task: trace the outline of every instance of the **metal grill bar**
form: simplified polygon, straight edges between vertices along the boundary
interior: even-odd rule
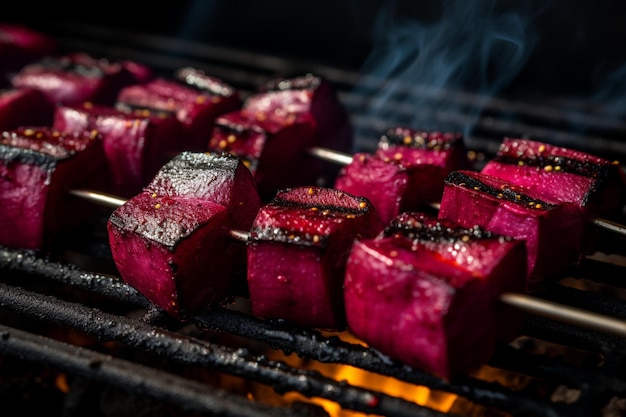
[[[197,382],[165,372],[83,348],[71,345],[6,326],[0,324],[0,353],[48,366],[54,367],[62,371],[94,381],[108,384],[135,394],[148,396],[158,401],[162,401],[185,410],[210,415],[217,415],[237,417],[273,417],[280,416],[289,417],[302,416],[321,417],[327,415],[324,410],[315,406],[289,408],[268,405],[252,401],[224,390],[212,388],[202,383]]]
[[[280,362],[269,361],[262,356],[252,356],[244,349],[235,349],[210,343],[146,325],[141,321],[110,314],[100,310],[86,307],[81,304],[71,303],[51,297],[0,284],[0,308],[18,314],[80,331],[96,337],[102,341],[115,341],[142,351],[164,356],[181,364],[206,367],[261,383],[270,385],[278,392],[295,391],[307,396],[325,398],[338,403],[344,408],[374,414],[402,416],[438,416],[442,414],[403,399],[341,383],[323,376],[317,372],[291,368]]]

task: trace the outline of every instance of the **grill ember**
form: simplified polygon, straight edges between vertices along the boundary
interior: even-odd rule
[[[252,316],[246,295],[236,296],[226,305],[207,308],[183,324],[152,307],[138,292],[120,281],[113,266],[107,240],[105,222],[110,210],[105,207],[90,226],[65,236],[63,249],[48,257],[26,251],[0,249],[0,398],[5,406],[16,405],[21,413],[40,412],[55,415],[142,415],[307,416],[367,414],[394,416],[485,415],[509,416],[620,416],[626,408],[626,346],[621,338],[530,315],[526,317],[523,336],[508,345],[500,345],[488,363],[473,374],[445,381],[392,361],[344,333],[329,333],[294,327],[280,321],[263,321]],[[366,151],[372,148],[371,140],[391,124],[402,123],[403,107],[398,105],[398,121],[380,120],[367,115],[367,99],[376,86],[375,80],[357,92],[358,74],[279,58],[268,60],[243,51],[189,45],[170,40],[185,60],[246,91],[275,76],[314,71],[336,84],[357,131],[356,148]],[[555,110],[541,113],[530,103],[489,100],[466,144],[475,151],[477,163],[494,152],[504,135],[560,142],[613,159],[626,159],[626,152],[615,138],[622,134],[612,121],[597,118],[588,136],[573,132],[569,115]],[[612,236],[605,236],[606,251],[586,258],[559,282],[535,295],[541,298],[626,320],[626,299],[623,294],[623,242]],[[124,48],[115,47],[115,34],[55,27],[66,48],[117,58],[141,56],[144,62],[169,74],[182,62],[156,47],[158,39],[129,36]],[[472,97],[451,92],[448,97],[471,104]],[[457,113],[449,117],[440,120],[467,119]],[[515,108],[516,120],[503,117]],[[414,93],[427,97],[427,90],[417,88]],[[475,104],[485,105],[478,96]]]

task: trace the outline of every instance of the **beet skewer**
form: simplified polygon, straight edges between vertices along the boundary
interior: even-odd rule
[[[500,301],[528,313],[605,333],[621,337],[626,337],[626,321],[581,309],[541,299],[527,294],[517,293],[505,293],[500,296]],[[126,200],[118,197],[86,190],[72,190],[72,194],[85,199],[112,207],[116,207],[125,203]],[[230,237],[236,241],[246,243],[250,242],[250,231],[229,229],[228,233]]]

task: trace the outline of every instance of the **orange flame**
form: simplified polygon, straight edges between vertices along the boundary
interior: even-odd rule
[[[401,381],[394,378],[370,372],[347,365],[329,364],[303,359],[294,354],[286,356],[280,351],[274,351],[270,354],[274,360],[280,360],[292,366],[310,370],[315,370],[327,377],[340,381],[345,381],[350,384],[361,388],[379,391],[389,395],[401,398],[443,412],[448,412],[456,399],[456,395],[443,392],[434,391],[426,387]],[[318,398],[310,398],[298,393],[292,392],[281,396],[280,400],[276,399],[272,402],[276,404],[287,404],[297,401],[313,403],[321,406],[333,417],[361,417],[366,415],[362,413],[343,409],[340,405],[332,401]],[[364,344],[349,333],[345,333],[334,334],[346,342]],[[270,394],[266,391],[258,391],[252,396],[267,401]]]

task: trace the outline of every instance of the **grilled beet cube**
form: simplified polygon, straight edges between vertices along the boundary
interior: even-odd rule
[[[29,88],[9,88],[4,90],[0,90],[0,130],[10,130],[25,126],[51,126],[55,109],[54,105],[42,91]]]
[[[127,197],[137,194],[154,176],[158,171],[172,156],[180,151],[180,124],[174,116],[159,116],[150,114],[140,115],[129,114],[115,109],[112,107],[85,103],[78,106],[59,106],[55,113],[53,125],[56,129],[68,132],[86,130],[95,130],[102,133],[106,157],[109,163],[112,177],[112,192]]]
[[[67,191],[73,188],[93,188],[101,186],[100,182],[108,177],[107,168],[100,136],[91,132],[64,134],[46,127],[21,128],[3,132],[0,139],[0,244],[8,247],[41,250],[49,249],[63,232],[68,233],[94,214],[94,205],[71,196]]]
[[[342,286],[344,277],[345,263],[353,243],[356,239],[372,237],[382,230],[382,225],[375,210],[365,198],[353,196],[339,190],[320,187],[299,187],[278,192],[272,201],[260,209],[251,230],[251,240],[248,245],[248,283],[253,314],[266,319],[283,319],[295,324],[310,327],[333,329],[345,326],[345,316]]]
[[[5,79],[11,72],[19,70],[22,66],[46,56],[54,54],[58,50],[58,45],[56,41],[48,36],[40,32],[28,27],[16,24],[2,23],[0,26],[0,74],[2,77],[2,84],[5,85]]]
[[[112,213],[107,224],[111,250],[115,264],[123,280],[136,289],[152,302],[176,318],[184,320],[208,304],[223,301],[229,288],[233,264],[223,250],[228,238],[228,214],[225,207],[207,200],[161,196],[143,192],[130,199]]]
[[[626,181],[618,161],[609,161],[584,152],[556,146],[541,142],[524,139],[505,138],[496,155],[482,170],[483,173],[498,177],[526,188],[530,191],[549,200],[574,203],[583,209],[588,217],[620,215],[626,203]]]
[[[264,117],[281,119],[296,117],[301,121],[310,122],[318,136],[314,146],[332,149],[346,153],[352,153],[353,139],[353,129],[347,111],[339,100],[333,86],[324,78],[311,74],[290,78],[279,78],[269,81],[259,88],[257,92],[244,101],[244,108],[250,112]],[[311,173],[311,180],[306,179],[305,185],[317,184],[332,186],[340,167],[336,163],[325,161],[307,154],[303,156],[303,164],[300,169]]]
[[[387,223],[401,212],[412,210],[419,210],[432,203],[439,202],[443,192],[443,182],[447,174],[453,170],[469,168],[469,162],[461,134],[421,131],[400,127],[389,130],[381,137],[377,151],[373,154],[358,153],[354,155],[352,162],[342,168],[335,182],[335,187],[353,194],[367,197],[376,208],[383,222]]]
[[[261,205],[261,201],[256,189],[256,185],[251,173],[240,159],[229,153],[199,153],[183,152],[164,165],[144,190],[155,195],[201,199],[221,204],[227,208],[229,220],[231,227],[237,230],[248,232]],[[236,260],[236,264],[241,266],[241,274],[236,275],[242,279],[233,280],[233,291],[241,295],[247,295],[247,284],[245,280],[246,254],[246,246],[240,242],[231,239],[228,243],[226,251]]]
[[[245,110],[228,113],[218,117],[209,144],[209,150],[217,152],[226,151],[242,159],[254,176],[259,194],[264,201],[269,201],[274,195],[278,189],[302,185],[313,185],[318,174],[305,169],[306,150],[315,144],[315,131],[311,124],[295,116],[282,118],[275,117],[267,118],[261,114],[255,115]]]
[[[146,83],[129,86],[122,89],[117,97],[116,108],[128,112],[147,110],[154,114],[162,113],[175,115],[183,127],[182,139],[183,137],[182,149],[192,151],[206,151],[216,117],[225,113],[237,110],[241,106],[236,90],[214,78],[212,91],[207,89],[202,90],[194,88],[190,85],[162,78],[157,78]]]
[[[549,202],[519,186],[496,177],[474,171],[453,171],[446,179],[438,217],[456,222],[466,227],[477,225],[495,233],[511,236],[526,242],[527,256],[527,291],[534,291],[540,288],[544,279],[553,277],[563,272],[579,259],[582,249],[585,221],[578,207],[571,203]]]
[[[240,159],[229,153],[201,153],[183,152],[173,158],[162,167],[150,183],[145,187],[145,191],[165,196],[202,199],[212,201],[228,208],[231,227],[248,232],[261,205],[261,201],[258,195],[253,177]]]
[[[377,238],[356,241],[347,262],[344,290],[348,327],[356,336],[388,356],[411,366],[448,378],[456,374],[473,370],[488,359],[501,335],[500,328],[506,325],[506,336],[510,337],[521,329],[521,314],[499,302],[499,297],[503,292],[523,290],[526,276],[526,255],[524,242],[488,232],[478,227],[465,228],[453,222],[435,219],[417,211],[400,214]]]
[[[103,59],[98,59],[84,53],[75,53],[61,56],[46,57],[25,66],[11,78],[11,82],[14,87],[22,88],[27,87],[38,89],[46,93],[53,102],[62,105],[78,105],[89,102],[107,105],[113,105],[121,88],[135,82],[134,76],[124,64]]]

